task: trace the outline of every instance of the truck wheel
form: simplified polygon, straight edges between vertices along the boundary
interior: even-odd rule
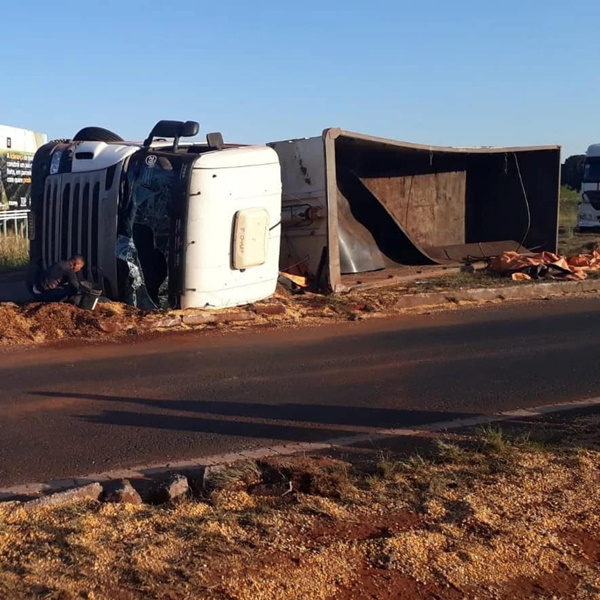
[[[124,140],[112,131],[100,127],[90,126],[82,129],[74,136],[73,141],[89,141],[112,142],[119,142]]]

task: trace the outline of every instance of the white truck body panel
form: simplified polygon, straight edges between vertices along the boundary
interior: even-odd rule
[[[282,271],[290,271],[307,272],[313,275],[317,273],[323,248],[327,246],[327,192],[325,154],[323,136],[295,139],[268,143],[277,152],[281,166],[283,192],[282,197],[282,232],[280,262],[279,266]]]
[[[278,275],[281,204],[281,178],[279,161],[275,151],[267,147],[245,147],[211,152],[200,155],[194,165],[189,194],[190,199],[185,240],[185,290],[181,298],[181,308],[225,308],[247,304],[266,298],[274,293]],[[265,259],[261,264],[243,269],[235,269],[233,253],[236,212],[248,215],[257,210],[267,213],[268,219]]]
[[[72,172],[86,172],[106,169],[117,164],[133,154],[140,148],[132,145],[108,144],[102,142],[80,142],[75,151],[72,164]],[[54,154],[61,158],[58,152]],[[87,156],[84,158],[80,157]]]

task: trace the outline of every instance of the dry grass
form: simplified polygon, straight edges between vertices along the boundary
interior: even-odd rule
[[[29,241],[25,238],[12,235],[0,235],[0,271],[4,270],[22,268],[27,265],[29,258]]]
[[[570,235],[566,234],[559,236],[559,246],[558,248],[559,254],[566,256],[573,256],[579,254],[584,254],[591,253],[600,246],[600,233],[578,233],[577,231],[573,231]]]
[[[480,270],[473,272],[461,272],[441,277],[427,279],[410,285],[409,290],[413,293],[466,289],[491,288],[495,288],[503,286],[513,286],[519,284],[509,277],[505,277],[493,272],[486,270]]]
[[[148,598],[299,599],[354,598],[370,588],[375,597],[393,597],[394,590],[405,589],[405,597],[419,598],[424,589],[433,597],[506,597],[532,597],[522,590],[537,589],[535,597],[593,598],[600,595],[600,505],[596,491],[600,473],[600,419],[598,415],[578,418],[562,437],[561,445],[541,449],[520,433],[511,436],[498,429],[488,429],[458,442],[440,441],[433,456],[404,458],[387,453],[375,457],[369,468],[323,458],[297,458],[254,464],[246,463],[215,475],[207,495],[160,507],[90,504],[27,513],[18,507],[0,508],[0,598]],[[251,495],[248,490],[259,480],[293,482],[293,493],[274,497]],[[497,460],[510,464],[510,470],[489,468]],[[573,440],[585,447],[573,448]]]
[[[563,255],[574,255],[582,253],[588,253],[594,250],[600,242],[600,233],[578,233],[577,226],[577,209],[579,201],[579,193],[564,186],[561,188],[560,221],[559,223],[561,232],[559,236],[559,253]]]
[[[559,224],[566,237],[571,237],[576,229],[577,225],[577,213],[580,196],[579,192],[571,189],[566,186],[562,186],[560,196],[560,215]]]

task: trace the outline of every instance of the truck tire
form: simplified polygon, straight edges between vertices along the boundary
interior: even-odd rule
[[[73,141],[89,141],[112,142],[119,142],[124,140],[112,131],[100,127],[90,126],[82,129],[74,136]]]

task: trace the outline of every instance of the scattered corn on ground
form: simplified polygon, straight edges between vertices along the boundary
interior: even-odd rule
[[[202,495],[164,506],[82,503],[67,507],[26,512],[20,507],[7,504],[0,507],[0,597],[13,599],[35,597],[69,599],[205,598],[228,599],[465,598],[600,598],[600,502],[597,491],[600,474],[600,415],[579,415],[550,440],[492,428],[445,438],[423,457],[371,453],[372,459],[348,462],[324,457],[299,457],[244,464],[222,472]],[[291,480],[291,492],[272,496],[252,494],[258,483]]]

